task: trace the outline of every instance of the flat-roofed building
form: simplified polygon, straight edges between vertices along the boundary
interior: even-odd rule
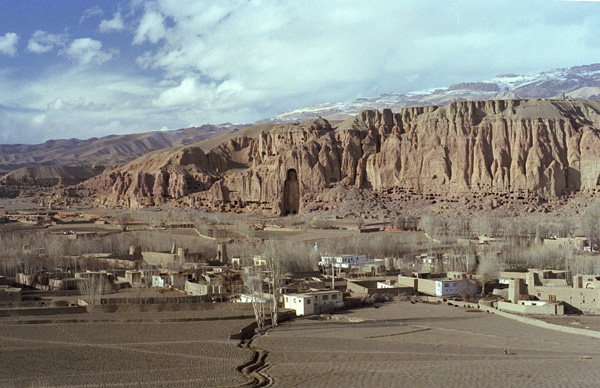
[[[129,285],[140,285],[142,282],[142,272],[137,270],[127,270],[125,273],[125,280],[131,284]]]
[[[288,294],[284,296],[284,307],[290,309],[294,309],[297,315],[306,315],[319,314],[333,310],[338,302],[343,302],[343,295],[341,291],[333,290],[326,290],[324,291],[318,291],[295,294]]]
[[[370,262],[365,255],[355,255],[341,254],[343,255],[329,256],[322,256],[319,264],[324,267],[332,265],[337,268],[350,268],[366,264]]]
[[[537,301],[558,302],[564,302],[565,308],[579,313],[598,314],[600,310],[600,287],[600,275],[573,275],[573,285],[568,283],[569,273],[565,271],[530,269],[526,272],[503,272],[500,279],[509,284],[509,301],[519,305],[523,299],[537,299]]]
[[[579,236],[577,237],[569,237],[565,238],[555,237],[548,238],[543,240],[543,245],[549,247],[553,249],[570,249],[578,251],[584,251],[587,246],[589,252],[589,239],[586,237]]]
[[[445,274],[431,274],[434,276],[428,277],[421,277],[421,274],[415,274],[412,277],[408,276],[399,275],[397,283],[399,286],[412,287],[417,292],[433,296],[438,296],[442,297],[449,296],[460,295],[466,288],[475,283],[475,280],[469,279],[467,275],[463,278],[456,273],[452,273],[453,278],[446,277]]]

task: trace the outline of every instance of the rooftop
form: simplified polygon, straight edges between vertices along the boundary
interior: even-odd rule
[[[310,297],[316,295],[331,294],[335,293],[336,294],[342,294],[342,292],[337,290],[320,290],[318,291],[310,291],[302,293],[294,294],[286,294],[286,296],[303,297]]]

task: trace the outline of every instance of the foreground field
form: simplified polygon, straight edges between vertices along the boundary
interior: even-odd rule
[[[251,320],[234,318],[240,313],[219,314],[222,319],[213,320],[218,316],[210,312],[170,312],[164,313],[110,314],[84,314],[59,317],[28,318],[7,318],[0,320],[0,387],[217,387],[244,384],[247,380],[235,371],[235,367],[251,358],[251,350],[236,347],[236,342],[228,340],[228,335],[248,324]]]
[[[283,325],[254,340],[253,346],[269,351],[267,374],[274,379],[274,387],[445,387],[597,387],[600,380],[600,340],[542,329],[490,314],[442,305],[391,303],[376,309],[365,309],[345,314],[342,320],[301,319]]]

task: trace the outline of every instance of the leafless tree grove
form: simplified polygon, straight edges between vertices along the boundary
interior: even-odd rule
[[[78,287],[80,291],[82,296],[87,303],[95,305],[100,304],[102,295],[108,292],[109,285],[107,280],[104,274],[96,274],[84,279],[80,279],[78,283]]]
[[[263,289],[263,272],[261,267],[247,267],[243,276],[244,282],[249,292],[257,326],[257,330],[260,332],[264,331],[266,316],[265,301]]]

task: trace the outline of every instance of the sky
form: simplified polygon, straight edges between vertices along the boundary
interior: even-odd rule
[[[600,62],[600,1],[516,0],[441,1],[437,0],[350,1],[210,0],[202,1],[156,0],[108,1],[64,0],[26,1],[0,0],[0,143],[35,144],[58,138],[86,138],[223,123],[249,123],[293,109],[329,102],[340,102],[387,93],[399,93],[489,79],[501,73],[528,74],[553,69]]]

